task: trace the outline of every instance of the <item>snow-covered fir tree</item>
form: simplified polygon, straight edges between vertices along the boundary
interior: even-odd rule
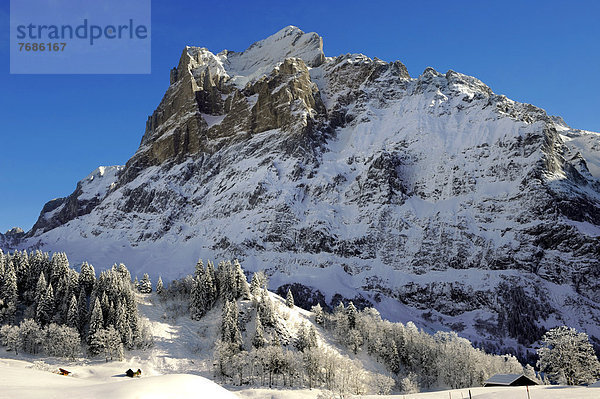
[[[287,294],[286,297],[286,306],[290,307],[288,308],[293,308],[294,306],[294,298],[290,289],[288,288]]]
[[[36,286],[35,292],[34,301],[36,308],[37,308],[44,297],[46,293],[47,289],[48,286],[43,272],[40,272],[38,280]]]
[[[316,305],[311,308],[311,312],[313,313],[315,322],[319,325],[323,325],[325,318],[322,306],[318,302],[317,305]]]
[[[61,252],[57,252],[53,254],[50,264],[50,284],[57,285],[60,280],[68,275],[69,271],[69,264],[68,259],[65,253]]]
[[[233,277],[236,291],[235,296],[236,299],[240,298],[245,299],[250,299],[250,293],[249,286],[247,280],[240,263],[236,258],[233,263],[233,268],[232,272],[234,276]]]
[[[204,273],[201,278],[201,287],[203,299],[204,309],[205,312],[211,309],[216,301],[218,293],[214,278],[214,271],[212,271],[212,265],[209,261],[209,266]]]
[[[346,313],[348,321],[348,328],[353,330],[356,326],[357,309],[356,308],[352,301],[351,301],[346,309]]]
[[[157,295],[162,295],[164,291],[164,286],[161,275],[160,277],[159,275],[158,280],[156,286],[156,291]]]
[[[239,326],[239,313],[236,301],[230,300],[232,301],[226,301],[223,308],[221,330],[221,340],[225,343],[232,344],[233,347],[241,348],[243,342]]]
[[[129,348],[146,347],[152,342],[147,326],[139,319],[130,273],[123,264],[104,271],[96,278],[94,268],[86,263],[82,263],[81,274],[69,267],[67,256],[63,253],[56,253],[50,258],[49,254],[38,251],[30,253],[16,251],[12,254],[0,254],[0,322],[4,324],[22,320],[18,326],[3,326],[2,329],[8,336],[1,339],[14,349],[34,354],[42,352],[58,357],[57,353],[74,353],[70,350],[59,350],[57,344],[45,342],[49,333],[55,338],[63,335],[65,348],[71,348],[75,330],[76,339],[79,343],[81,335],[86,338],[84,342],[91,342],[90,353],[97,353],[100,347],[97,340],[93,339],[98,331],[112,326],[119,337],[119,342],[125,342]],[[11,339],[16,332],[18,336],[17,343],[13,345]],[[88,306],[91,302],[93,312],[88,312]]]
[[[3,278],[0,284],[0,298],[2,302],[0,305],[0,321],[7,323],[11,323],[14,322],[17,304],[18,294],[18,290],[16,273],[11,259],[8,259],[5,263]]]
[[[85,290],[86,295],[89,295],[93,289],[96,278],[94,267],[86,262],[83,262],[80,269],[79,280],[79,288]]]
[[[271,327],[275,326],[276,320],[274,308],[273,304],[266,290],[262,289],[261,292],[259,301],[257,307],[258,314],[264,327],[265,326]]]
[[[68,308],[66,324],[69,327],[79,330],[80,320],[79,322],[79,317],[78,302],[76,296],[73,294],[69,303],[69,308]]]
[[[45,290],[45,294],[40,299],[36,312],[36,321],[43,326],[47,324],[51,321],[55,311],[55,305],[54,292],[51,284],[49,284]]]
[[[258,272],[255,272],[252,277],[250,285],[250,291],[252,295],[257,296],[259,295],[262,287],[261,288],[260,278]]]
[[[264,330],[262,324],[260,320],[260,317],[257,316],[255,319],[255,330],[254,334],[252,338],[252,346],[255,348],[260,348],[265,346],[267,342],[267,341],[264,334]]]
[[[206,310],[206,305],[202,282],[202,277],[203,273],[202,271],[202,275],[197,275],[195,276],[192,288],[190,300],[190,317],[194,320],[199,320],[204,314]]]
[[[96,334],[96,338],[98,343],[98,353],[100,353],[104,356],[106,361],[113,360],[123,360],[124,355],[124,351],[123,346],[119,332],[112,326],[108,326],[107,328],[103,328],[99,330]]]
[[[88,343],[90,352],[94,355],[100,353],[103,347],[103,343],[101,340],[101,336],[100,332],[104,327],[104,320],[100,300],[96,297],[94,304],[92,307],[91,315],[89,323],[88,338]]]
[[[196,278],[202,276],[205,272],[205,268],[202,259],[199,259],[195,266],[194,274],[194,278]]]
[[[78,321],[79,319],[78,329],[81,334],[84,332],[85,325],[87,324],[88,317],[88,299],[85,292],[85,288],[82,287],[79,293],[77,305],[78,307]]]
[[[127,314],[125,308],[125,304],[118,302],[115,308],[115,321],[114,325],[120,336],[120,340],[125,343],[131,342],[132,338],[131,333],[132,335],[131,329],[127,321]]]
[[[139,285],[138,289],[140,293],[144,293],[147,294],[152,292],[152,284],[150,280],[149,275],[145,272],[142,279],[139,283]]]

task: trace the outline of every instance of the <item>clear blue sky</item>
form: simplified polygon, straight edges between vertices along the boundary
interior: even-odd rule
[[[204,46],[215,52],[225,49],[240,51],[287,25],[296,25],[306,32],[315,31],[324,38],[324,52],[328,56],[357,52],[388,61],[401,60],[413,76],[417,76],[429,65],[442,72],[451,69],[478,77],[495,91],[515,100],[534,104],[563,117],[572,127],[600,131],[600,2],[594,1],[354,1],[240,1],[152,0],[152,75],[10,75],[8,51],[9,1],[1,0],[0,5],[0,50],[2,62],[0,82],[0,232],[14,226],[31,229],[45,201],[70,194],[78,181],[100,165],[124,164],[135,151],[143,134],[146,119],[158,104],[169,83],[169,69],[175,66],[185,45]]]

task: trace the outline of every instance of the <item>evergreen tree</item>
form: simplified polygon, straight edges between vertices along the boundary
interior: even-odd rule
[[[65,275],[59,279],[57,284],[54,297],[55,297],[55,313],[53,321],[60,324],[65,323],[69,307],[71,292],[69,284],[68,270]]]
[[[24,250],[21,254],[16,250],[13,256],[14,267],[16,273],[17,281],[18,291],[24,293],[35,287],[29,287],[27,283],[29,282],[30,268],[28,253]]]
[[[250,292],[246,277],[241,266],[241,265],[236,258],[233,263],[233,271],[235,283],[236,294],[236,298],[249,299],[250,297]]]
[[[53,290],[52,285],[48,285],[44,295],[37,307],[36,314],[36,321],[38,322],[43,326],[49,323],[52,319],[54,315],[55,309],[55,303],[54,294]]]
[[[102,307],[99,299],[96,297],[93,305],[90,319],[89,324],[89,329],[88,334],[92,334],[94,333],[104,326],[104,320],[102,311]]]
[[[163,281],[162,280],[161,276],[159,276],[156,287],[156,292],[158,296],[163,295],[164,289]]]
[[[250,287],[250,291],[252,295],[256,296],[260,295],[261,289],[258,273],[254,273],[251,280]]]
[[[275,327],[275,311],[271,300],[268,295],[266,290],[262,289],[260,300],[258,303],[258,307],[257,308],[259,316],[263,325],[264,326]]]
[[[308,328],[304,322],[302,322],[299,326],[297,333],[297,337],[294,344],[295,348],[299,351],[303,352],[306,348],[310,348],[311,343],[310,340]]]
[[[214,292],[211,294],[215,301],[218,296],[219,290],[219,284],[218,279],[217,279],[215,270],[214,265],[211,261],[208,261],[207,264],[206,268],[206,272],[210,277],[213,283],[214,288]]]
[[[208,268],[201,278],[201,283],[202,299],[205,313],[206,312],[211,309],[217,299],[217,292],[216,288],[215,283],[209,269]]]
[[[134,294],[132,290],[128,290],[123,292],[124,296],[124,303],[126,312],[126,316],[129,328],[127,333],[128,337],[125,343],[128,349],[133,349],[140,341],[139,317],[137,311],[137,307]]]
[[[108,323],[108,317],[110,306],[110,302],[107,294],[105,290],[102,293],[100,302],[101,306],[104,323],[105,327]]]
[[[346,310],[346,312],[348,319],[348,327],[351,329],[357,328],[356,327],[357,310],[356,308],[353,303],[354,302],[350,302]]]
[[[308,342],[307,348],[316,348],[318,343],[316,331],[313,325],[308,326],[308,339],[307,344]]]
[[[241,333],[239,327],[239,313],[236,301],[227,301],[223,309],[221,331],[221,339],[223,342],[231,344],[240,350],[243,343]]]
[[[4,275],[6,258],[1,248],[0,251],[0,281],[3,281]]]
[[[202,259],[199,259],[195,267],[194,278],[201,277],[205,272],[204,265]]]
[[[35,297],[34,301],[35,301],[36,308],[38,307],[41,301],[46,294],[47,289],[47,285],[45,277],[43,271],[39,276],[36,286],[35,293]]]
[[[256,321],[256,326],[254,335],[252,339],[252,344],[254,348],[260,348],[265,346],[267,342],[267,341],[264,335],[264,331],[260,318],[257,314]]]
[[[16,272],[11,259],[9,259],[5,264],[4,278],[0,287],[0,297],[3,303],[0,307],[0,317],[2,321],[13,324],[15,316],[18,296],[18,289]]]
[[[83,262],[80,270],[79,279],[79,290],[84,289],[86,294],[89,295],[93,289],[96,278],[94,267],[86,262]]]
[[[29,272],[25,278],[26,280],[23,285],[26,291],[23,294],[23,298],[27,303],[32,302],[37,303],[35,296],[37,293],[37,284],[40,274],[43,273],[47,276],[46,274],[49,269],[49,262],[48,254],[43,254],[41,251],[37,250],[29,257]],[[45,294],[45,287],[41,294]]]
[[[103,348],[103,343],[101,339],[102,336],[100,332],[104,327],[104,321],[100,302],[98,298],[96,298],[92,309],[89,325],[88,336],[88,343],[90,352],[94,355],[100,353]]]
[[[131,281],[131,277],[130,273],[127,268],[123,263],[122,264],[121,262],[117,268],[117,272],[120,277],[122,281],[130,283]]]
[[[113,326],[109,326],[106,328],[102,328],[96,333],[97,347],[97,353],[103,353],[106,363],[110,360],[116,360],[120,361],[123,360],[124,354],[123,345],[119,334]]]
[[[115,327],[119,333],[121,338],[121,341],[127,345],[131,340],[131,330],[127,322],[125,306],[121,303],[119,301],[115,307],[115,324],[114,322]]]
[[[80,325],[79,321],[78,304],[77,298],[73,294],[72,296],[69,305],[68,311],[67,314],[67,326],[72,328],[79,329],[79,325]]]
[[[201,278],[201,276],[196,276],[194,280],[191,292],[190,305],[190,317],[194,320],[200,320],[205,312],[205,300]]]
[[[358,330],[354,329],[351,329],[348,334],[347,342],[347,346],[352,350],[355,355],[357,354],[359,350],[363,343],[363,338],[361,334]]]
[[[219,263],[218,270],[218,278],[220,293],[223,299],[229,301],[237,298],[237,292],[235,280],[232,271],[232,267],[231,262],[223,262],[223,261]]]
[[[62,252],[56,252],[52,257],[50,265],[51,270],[49,283],[56,286],[61,278],[67,276],[69,269],[69,263],[66,254]]]
[[[291,291],[288,287],[288,289],[286,297],[286,306],[290,307],[288,308],[293,308],[294,306],[294,299]]]
[[[109,307],[108,314],[107,312],[106,326],[114,326],[116,322],[116,311],[114,303],[111,300]]]
[[[209,262],[204,274],[204,278],[202,281],[203,290],[204,290],[206,310],[211,310],[218,298],[219,294],[217,290],[217,283],[215,280],[215,275],[214,270],[211,263]]]
[[[140,283],[139,284],[139,292],[142,293],[147,294],[152,292],[152,284],[150,280],[149,275],[145,273]]]
[[[314,306],[310,309],[314,314],[314,318],[316,323],[320,325],[324,325],[325,316],[322,308],[319,302],[318,304]]]
[[[82,287],[79,294],[78,299],[77,305],[78,309],[78,321],[79,319],[78,329],[80,333],[83,333],[86,323],[88,319],[88,306],[86,293],[84,288]]]

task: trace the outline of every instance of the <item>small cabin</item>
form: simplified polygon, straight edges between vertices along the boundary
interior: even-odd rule
[[[483,387],[506,386],[522,386],[539,385],[536,381],[522,374],[496,374],[483,383]]]
[[[600,380],[588,385],[588,388],[600,388]]]

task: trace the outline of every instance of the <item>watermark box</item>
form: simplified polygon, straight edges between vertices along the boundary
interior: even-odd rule
[[[149,74],[151,70],[151,0],[10,0],[10,73],[15,74]]]

